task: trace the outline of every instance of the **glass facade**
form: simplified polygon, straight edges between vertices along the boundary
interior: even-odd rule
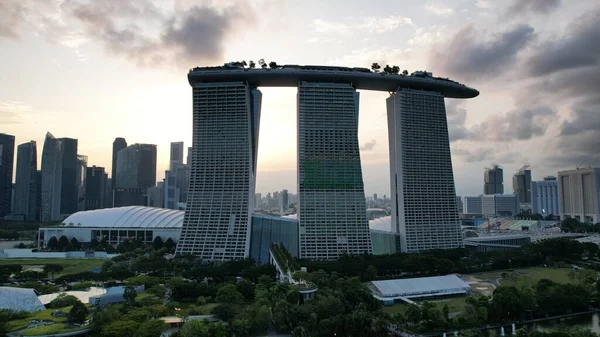
[[[261,264],[269,263],[269,249],[272,243],[282,243],[294,258],[299,256],[298,220],[293,219],[259,215],[254,214],[252,218],[251,240],[250,247],[250,257]]]

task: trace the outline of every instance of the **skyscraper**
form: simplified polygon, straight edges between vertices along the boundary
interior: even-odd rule
[[[532,213],[537,214],[535,213],[545,216],[551,215],[556,216],[560,215],[558,204],[558,182],[556,177],[545,177],[543,181],[531,181],[531,195]]]
[[[117,178],[117,164],[118,152],[122,149],[126,148],[127,147],[127,143],[125,139],[120,137],[116,137],[113,143],[112,156],[111,178],[112,188],[114,190],[116,186]]]
[[[189,166],[191,166],[192,160],[193,147],[188,147],[187,149],[187,153],[186,164]]]
[[[600,222],[600,168],[579,168],[574,170],[562,171],[558,172],[558,191],[559,199],[560,219],[563,220],[567,218],[577,218],[580,222],[593,223]]]
[[[446,114],[443,95],[435,92],[407,89],[400,89],[391,95],[387,100],[390,164],[390,174],[392,209],[392,225],[400,235],[400,248],[402,252],[415,252],[434,249],[449,249],[463,246],[457,206]]]
[[[196,83],[193,87],[193,150],[190,181],[187,203],[181,234],[176,250],[180,254],[194,254],[204,259],[215,260],[226,260],[243,258],[249,255],[249,242],[251,217],[254,207],[254,197],[256,177],[258,138],[262,94],[257,89],[242,82],[225,82],[221,83]]]
[[[105,168],[103,167],[92,166],[86,168],[85,194],[85,210],[91,210],[100,209],[105,207],[105,197],[106,193],[105,189],[107,185],[106,178]]]
[[[163,208],[164,206],[163,200],[164,198],[164,192],[163,190],[164,182],[158,182],[156,186],[147,188],[147,206],[154,207]]]
[[[60,138],[59,140],[62,144],[63,151],[62,158],[61,198],[60,209],[61,218],[65,218],[70,215],[78,211],[78,193],[79,187],[77,181],[77,170],[79,163],[77,154],[78,146],[78,140],[70,138]]]
[[[359,95],[351,84],[339,83],[323,83],[301,82],[298,87],[298,190],[299,194],[298,213],[301,257],[312,259],[335,259],[344,254],[355,254],[372,253],[368,221],[366,215],[366,204],[359,151],[358,134],[358,105]]]
[[[147,189],[156,185],[156,174],[157,152],[156,145],[150,144],[133,144],[124,149],[120,150],[117,157],[117,180],[114,193],[114,207],[130,206],[135,205],[147,205],[146,197]]]
[[[11,135],[0,133],[0,218],[11,213],[11,203],[13,188],[13,173],[14,157],[15,137]]]
[[[78,211],[84,211],[86,206],[85,199],[85,188],[86,182],[85,182],[88,163],[88,156],[84,155],[79,155],[78,153],[77,158],[78,162],[77,166],[76,175],[76,182],[78,190]]]
[[[180,191],[177,187],[177,178],[176,173],[168,170],[165,173],[164,183],[163,187],[164,191],[164,195],[163,199],[164,205],[163,207],[169,209],[177,209],[177,205],[179,201],[180,195]]]
[[[524,165],[518,172],[513,175],[513,194],[518,195],[520,203],[525,204],[531,204],[531,170],[528,169],[529,165]]]
[[[62,220],[60,216],[61,195],[62,177],[63,147],[61,142],[48,132],[45,139],[42,153],[41,170],[41,221],[46,222],[56,220]]]
[[[503,179],[503,169],[498,165],[493,165],[493,168],[486,168],[486,171],[484,173],[484,194],[487,195],[500,194],[504,194]]]
[[[17,157],[14,213],[23,215],[26,221],[32,221],[39,220],[39,205],[38,201],[39,197],[37,193],[39,189],[37,185],[38,181],[37,176],[37,148],[35,140],[21,144],[17,147]]]
[[[289,200],[288,191],[289,190],[285,189],[280,192],[280,197],[281,203],[280,201],[281,207],[281,213],[287,211],[289,204]]]
[[[173,172],[179,167],[183,165],[184,143],[182,142],[172,142],[170,145],[170,155],[169,170]]]

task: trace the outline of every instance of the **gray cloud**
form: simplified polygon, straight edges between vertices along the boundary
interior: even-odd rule
[[[468,131],[465,126],[466,118],[466,110],[461,106],[459,100],[446,100],[446,110],[448,126],[449,138],[451,142],[467,138],[468,136]]]
[[[60,41],[58,37],[73,32],[65,29],[79,23],[84,32],[83,38],[98,42],[107,51],[113,54],[123,56],[142,66],[154,66],[164,64],[174,64],[187,67],[221,61],[223,56],[225,41],[235,33],[254,23],[254,11],[246,1],[240,0],[226,4],[205,1],[198,4],[185,5],[179,1],[175,3],[173,11],[168,13],[147,0],[93,1],[67,0],[59,4],[55,1],[42,0],[46,13],[42,13],[36,9],[37,3],[26,0],[9,0],[0,4],[0,36],[18,38],[21,23],[25,21],[40,31],[52,42]],[[25,12],[29,15],[17,15]]]
[[[534,76],[540,76],[570,69],[593,66],[598,66],[600,63],[600,30],[598,27],[598,19],[600,16],[600,8],[583,15],[569,25],[566,34],[562,38],[555,40],[551,40],[536,48],[536,52],[531,55],[525,62],[528,72]]]
[[[375,139],[373,139],[363,144],[360,148],[360,150],[365,151],[371,151],[375,148],[376,144],[377,143]]]
[[[514,0],[512,5],[508,7],[505,13],[504,17],[519,16],[528,13],[546,14],[559,7],[561,0]]]
[[[458,32],[446,43],[436,46],[431,50],[429,64],[440,68],[444,73],[460,79],[469,80],[494,77],[516,61],[516,55],[534,39],[534,28],[523,24],[505,32],[493,35],[491,39],[485,39],[470,25],[465,27]]]
[[[487,161],[493,160],[494,156],[494,150],[490,148],[477,148],[473,150],[464,149],[463,147],[458,149],[453,149],[451,154],[461,157],[468,163]]]
[[[546,106],[540,106],[531,108],[515,110],[509,112],[503,115],[492,115],[486,120],[474,126],[469,129],[468,138],[471,140],[483,141],[506,142],[516,140],[528,140],[538,136],[544,135],[548,126],[556,116],[556,111]]]
[[[0,4],[0,37],[11,38],[19,38],[18,30],[20,23],[23,19],[23,8],[16,2],[11,2],[9,1],[5,2],[3,0]]]

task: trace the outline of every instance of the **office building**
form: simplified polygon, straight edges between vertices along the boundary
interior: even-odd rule
[[[173,172],[179,167],[183,165],[184,143],[182,142],[172,142],[170,145],[170,155],[169,170]]]
[[[192,147],[188,147],[187,150],[186,164],[189,166],[191,166],[192,161],[192,157],[193,149]]]
[[[17,150],[16,181],[15,186],[15,204],[13,210],[15,215],[23,215],[25,221],[34,221],[39,220],[40,212],[39,198],[38,191],[39,191],[37,174],[37,148],[35,140],[18,145]]]
[[[434,249],[449,249],[463,247],[454,181],[444,97],[441,93],[407,89],[400,89],[392,94],[387,100],[387,104],[392,202],[392,219],[401,241],[400,246],[402,252],[415,252]]]
[[[86,168],[85,198],[85,210],[90,210],[101,209],[105,207],[105,199],[106,193],[105,189],[107,185],[106,180],[106,175],[104,167],[91,166]]]
[[[503,169],[498,165],[493,165],[493,168],[486,168],[486,171],[484,173],[484,195],[504,194],[503,179]]]
[[[176,184],[177,178],[175,173],[171,171],[165,171],[164,186],[163,184],[164,191],[164,195],[163,199],[164,205],[163,207],[169,209],[178,209],[177,205],[179,201],[180,195],[180,191]]]
[[[42,152],[41,171],[41,179],[42,183],[41,190],[41,221],[45,222],[49,221],[62,220],[60,215],[61,195],[62,179],[63,147],[61,142],[48,132],[46,135]]]
[[[12,207],[11,202],[13,190],[13,173],[14,157],[15,137],[11,135],[0,133],[0,218],[11,213]]]
[[[112,157],[111,178],[111,182],[112,184],[111,189],[115,189],[116,188],[117,176],[118,175],[117,170],[117,166],[118,152],[123,149],[127,148],[127,143],[125,139],[120,137],[114,139],[112,151]]]
[[[518,195],[501,195],[498,194],[494,195],[482,195],[482,214],[487,217],[515,216],[520,213],[520,205]]]
[[[465,196],[463,199],[463,213],[468,214],[483,214],[482,205],[482,196]]]
[[[543,181],[531,181],[531,195],[532,213],[536,214],[540,214],[544,216],[552,215],[557,216],[560,214],[558,204],[558,182],[556,177],[545,177]]]
[[[461,196],[456,196],[457,206],[458,213],[462,213],[464,205],[463,204],[463,200]]]
[[[193,116],[194,124],[193,137],[194,141],[189,189],[181,237],[176,249],[178,254],[193,254],[207,260],[224,260],[239,259],[249,256],[251,214],[254,207],[260,113],[262,95],[260,91],[241,82],[225,82],[221,83],[197,83],[193,85]]]
[[[281,213],[282,213],[288,210],[289,204],[289,198],[288,191],[289,190],[285,189],[281,191],[279,196],[281,203],[280,201]]]
[[[358,89],[396,92],[390,115],[392,144],[398,144],[391,154],[396,208],[401,204],[403,216],[394,215],[396,232],[402,228],[404,245],[396,244],[405,251],[462,247],[453,180],[443,97],[468,98],[479,95],[476,90],[450,80],[433,77],[432,73],[417,71],[410,75],[378,74],[367,69],[330,66],[311,66],[285,65],[266,70],[260,69],[245,70],[232,62],[222,66],[192,68],[188,74],[188,80],[193,89],[194,128],[190,187],[184,222],[176,253],[191,253],[208,260],[227,260],[248,256],[249,213],[254,207],[254,193],[260,110],[260,99],[256,99],[258,86],[298,86],[298,201],[300,257],[331,260],[345,253],[353,254],[370,253],[372,245],[368,231],[365,199],[357,135],[358,113]],[[270,207],[272,199],[267,195],[266,204]],[[417,209],[424,202],[427,209]],[[411,159],[420,163],[412,167]],[[427,171],[420,175],[412,171]],[[427,186],[425,191],[420,190],[423,184]],[[432,191],[436,196],[427,197]]]
[[[153,187],[149,187],[147,191],[147,206],[160,208],[164,207],[164,190],[163,185],[164,187],[164,182],[158,182],[156,186]]]
[[[344,254],[358,255],[372,252],[368,223],[366,216],[366,204],[359,151],[358,130],[359,95],[351,84],[301,82],[298,87],[298,190],[299,194],[298,215],[300,230],[300,254],[302,258],[315,259],[335,259]]]
[[[179,197],[178,203],[186,203],[188,194],[190,174],[190,165],[184,164],[176,168],[175,173],[176,180],[175,185],[179,192]]]
[[[567,218],[577,218],[579,221],[587,223],[596,223],[600,222],[600,168],[582,168],[578,169],[558,172],[558,190],[560,219],[563,220]]]
[[[78,154],[77,157],[78,163],[76,173],[76,182],[78,189],[78,211],[82,211],[86,209],[85,196],[85,187],[86,183],[85,180],[86,176],[86,172],[88,165],[88,156]]]
[[[250,252],[250,256],[260,264],[269,263],[269,250],[272,244],[277,243],[282,243],[293,257],[299,257],[298,234],[298,220],[291,218],[267,216],[268,215],[252,214]]]
[[[77,152],[78,148],[78,140],[70,138],[60,138],[59,140],[62,144],[63,153],[62,154],[62,168],[61,189],[60,218],[63,219],[70,215],[78,211],[78,191],[79,187],[77,181],[77,169],[79,164]]]
[[[113,202],[114,192],[112,186],[113,186],[111,178],[108,178],[108,174],[109,173],[105,172],[106,176],[105,183],[106,181],[105,190],[105,198],[104,196],[105,204],[105,208],[109,208],[113,207]]]
[[[133,144],[119,151],[117,157],[117,181],[115,185],[114,198],[114,207],[132,206],[135,205],[143,206],[147,204],[146,195],[148,188],[156,185],[156,174],[157,152],[156,145],[150,144]]]
[[[528,169],[529,165],[524,165],[518,172],[513,175],[513,194],[518,195],[521,204],[531,204],[531,170]]]

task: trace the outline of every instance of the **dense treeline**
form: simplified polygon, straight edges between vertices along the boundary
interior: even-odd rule
[[[567,239],[553,239],[533,244],[529,244],[515,250],[483,253],[471,253],[464,249],[430,251],[418,254],[400,254],[377,256],[372,255],[352,256],[344,256],[335,261],[321,261],[301,260],[300,264],[311,270],[323,270],[328,273],[335,272],[341,275],[351,277],[360,277],[364,282],[373,278],[373,270],[368,270],[371,265],[376,271],[376,277],[380,279],[389,278],[429,276],[456,273],[470,273],[513,268],[521,268],[559,261],[568,261],[578,260],[586,250],[593,250],[592,246],[597,248],[594,244],[588,245]]]

